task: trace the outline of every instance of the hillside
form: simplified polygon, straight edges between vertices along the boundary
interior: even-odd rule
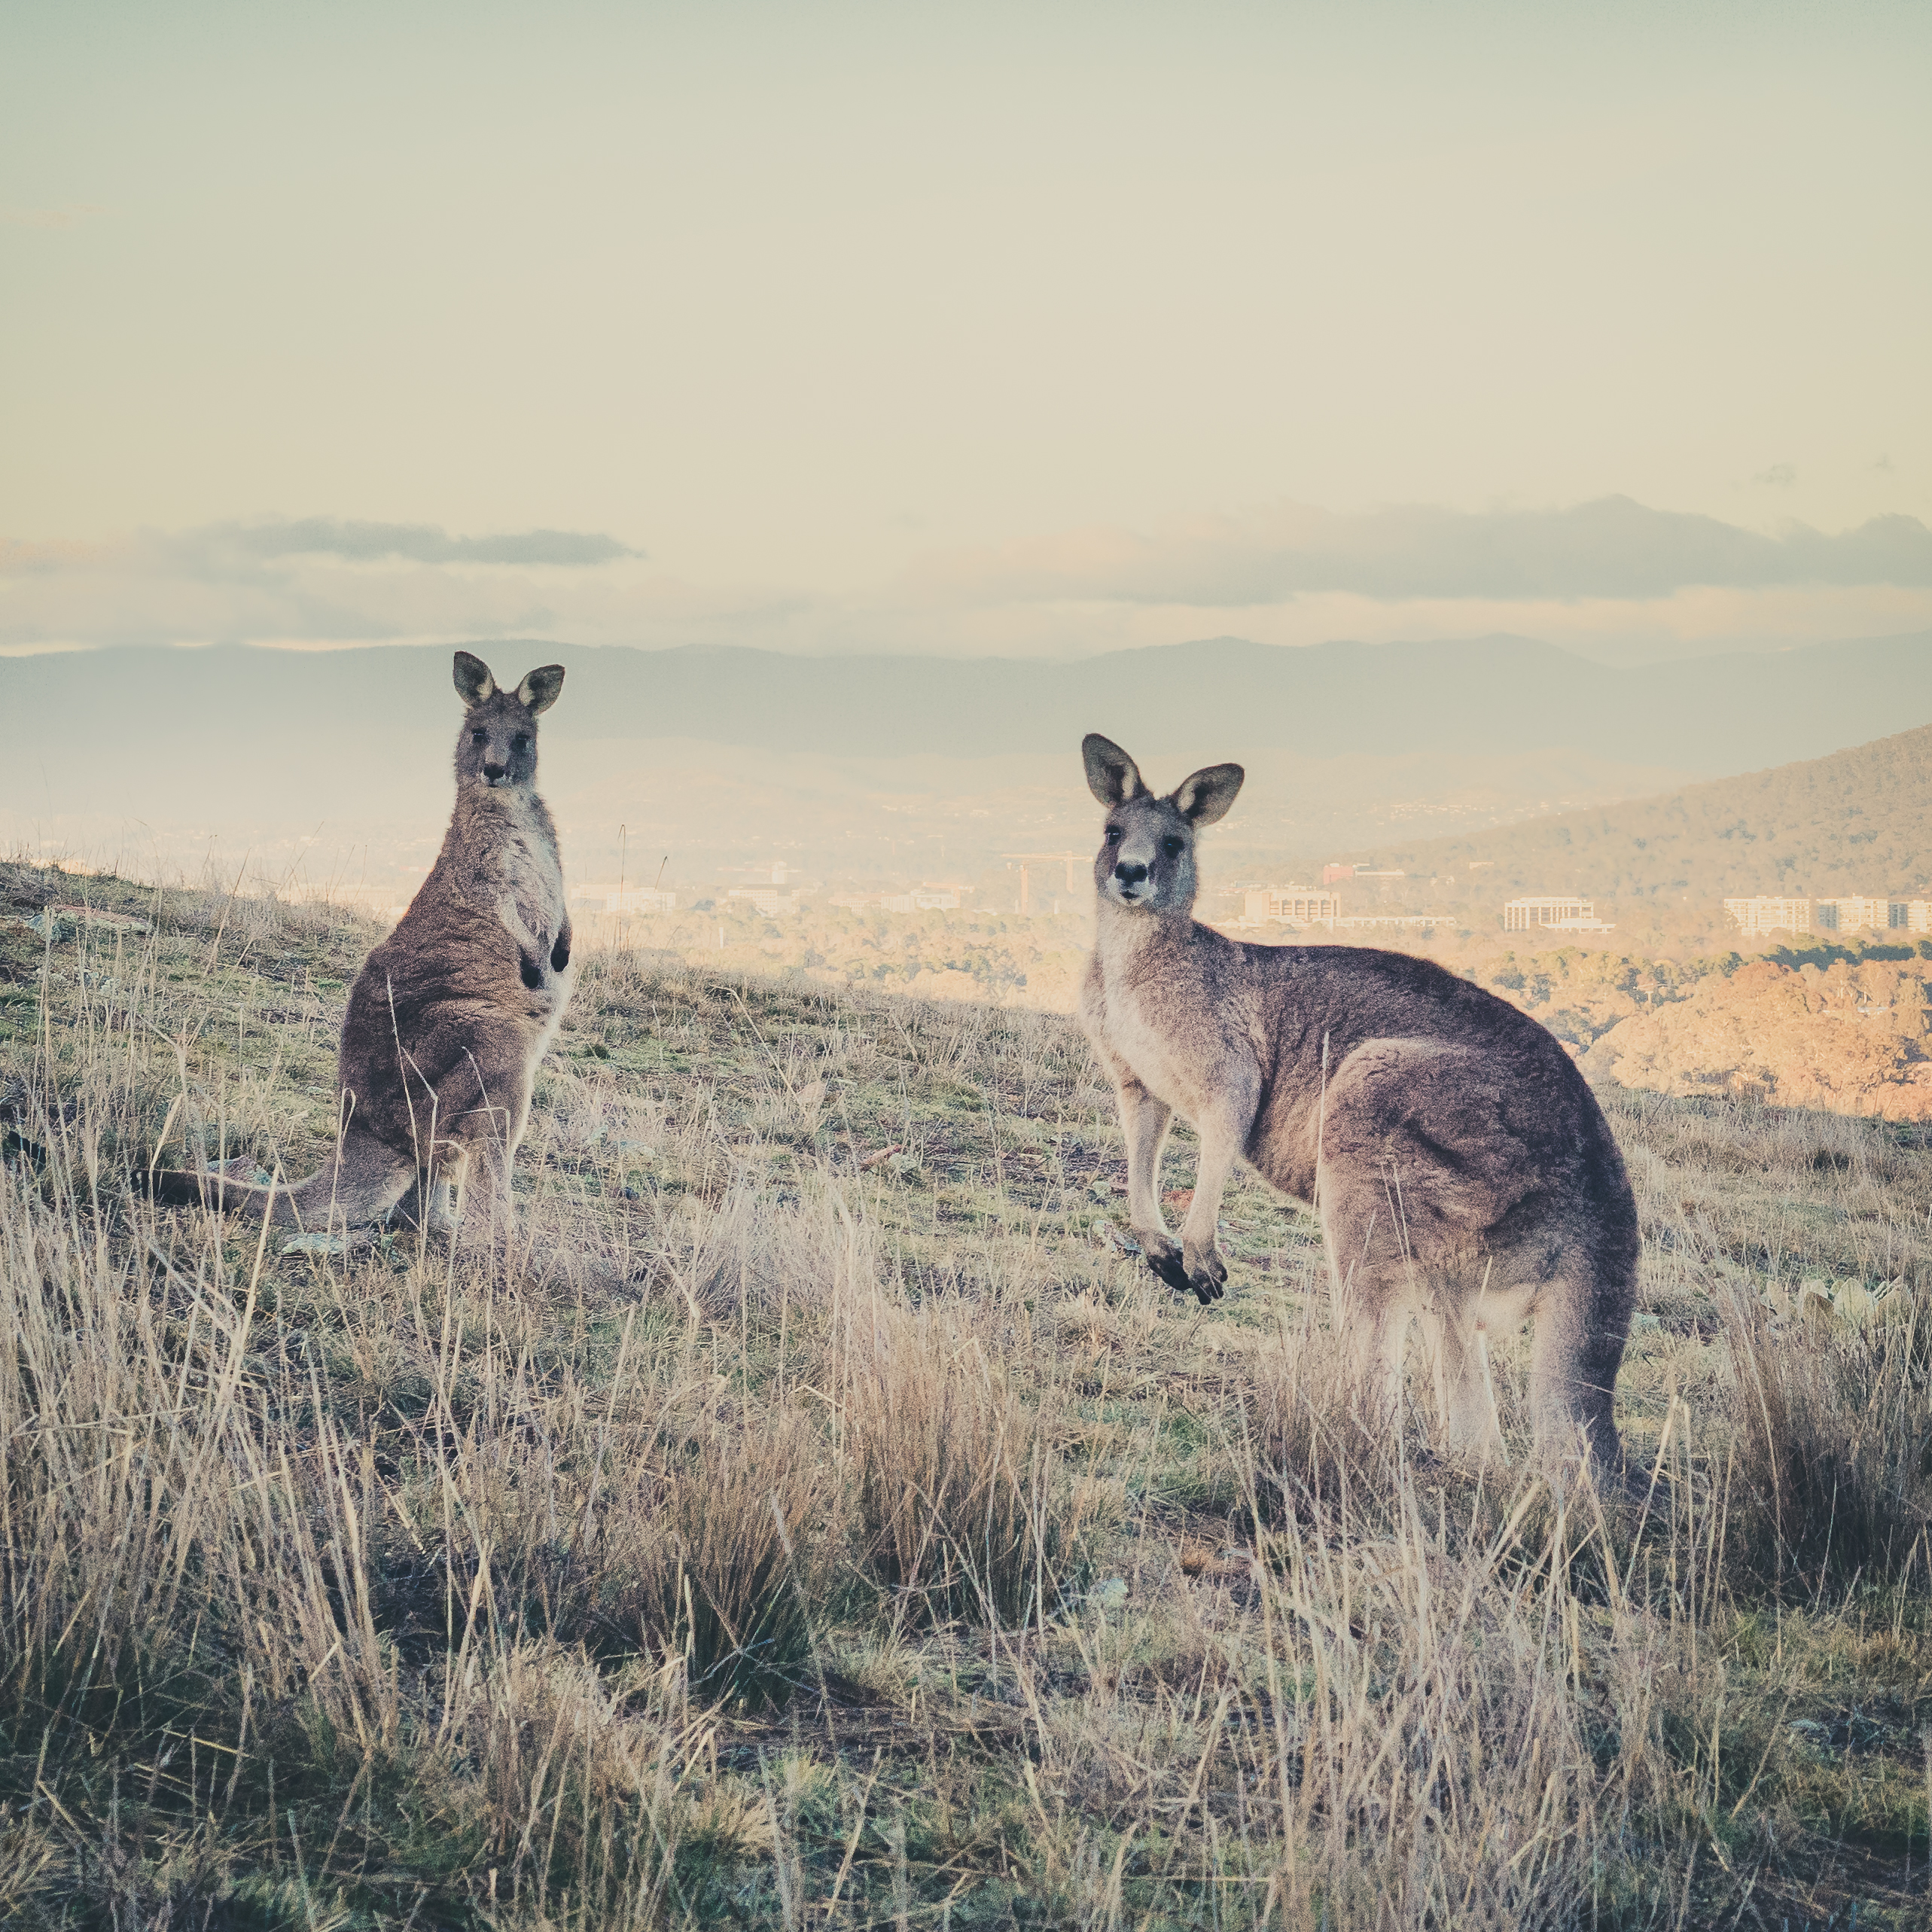
[[[1462,836],[1385,845],[1345,855],[1361,863],[1403,869],[1413,881],[1453,875],[1494,900],[1519,892],[1578,891],[1607,901],[1700,900],[1761,893],[1830,897],[1853,894],[1924,895],[1932,887],[1932,727],[1920,727],[1818,757],[1583,812],[1567,813]]]
[[[1623,1019],[1598,1038],[1583,1062],[1592,1077],[1676,1095],[1752,1094],[1777,1103],[1919,1120],[1932,1119],[1932,970],[1924,960],[1897,962],[1876,960],[1789,967],[1766,958],[1702,980],[1689,998]]]
[[[428,1926],[511,1932],[723,1926],[1607,1927],[1921,1922],[1932,1663],[1919,1551],[1932,1522],[1923,1336],[1932,1155],[1902,1129],[1759,1105],[1608,1096],[1643,1216],[1642,1304],[1618,1388],[1620,1426],[1656,1482],[1642,1509],[1551,1490],[1525,1466],[1526,1344],[1492,1337],[1511,1467],[1479,1470],[1434,1452],[1427,1374],[1393,1439],[1366,1434],[1341,1392],[1325,1272],[1308,1218],[1247,1175],[1226,1196],[1232,1291],[1210,1312],[1177,1305],[1123,1247],[1121,1150],[1106,1092],[1064,1020],[593,954],[540,1083],[515,1185],[527,1241],[488,1275],[391,1230],[340,1252],[144,1204],[126,1173],[196,1135],[298,1172],[328,1144],[332,1029],[370,931],[316,908],[0,870],[0,1471],[9,1512],[0,1623],[0,1912],[19,1926]],[[1192,1172],[1184,1133],[1166,1173],[1177,1201]],[[120,917],[48,917],[50,899]]]

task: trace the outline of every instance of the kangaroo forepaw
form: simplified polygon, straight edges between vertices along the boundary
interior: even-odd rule
[[[1150,1269],[1175,1291],[1186,1293],[1194,1288],[1177,1249],[1163,1254],[1144,1248],[1144,1257]]]
[[[1204,1308],[1223,1296],[1226,1272],[1223,1267],[1214,1274],[1200,1268],[1190,1272],[1187,1277],[1187,1284],[1197,1297]]]
[[[1184,1292],[1190,1286],[1180,1245],[1162,1230],[1133,1227],[1130,1231],[1150,1270],[1172,1287]]]
[[[1211,1247],[1203,1251],[1190,1251],[1184,1245],[1183,1263],[1188,1286],[1205,1307],[1223,1295],[1227,1277],[1227,1269],[1217,1251]]]

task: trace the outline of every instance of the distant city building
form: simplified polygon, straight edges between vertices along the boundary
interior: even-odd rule
[[[1722,907],[1725,917],[1742,932],[1750,934],[1783,931],[1794,934],[1809,932],[1812,928],[1813,907],[1810,898],[1769,896],[1724,898]]]
[[[676,910],[677,894],[649,888],[623,887],[616,884],[592,884],[579,887],[571,896],[571,904],[579,911],[615,914],[668,913]]]
[[[1889,929],[1891,925],[1891,902],[1885,898],[1852,896],[1817,900],[1814,919],[1818,929],[1848,933],[1861,931]]]
[[[799,898],[797,892],[786,892],[770,884],[729,889],[727,899],[748,904],[768,919],[797,913],[799,909]]]
[[[1907,900],[1857,895],[1816,900],[1768,896],[1725,899],[1722,904],[1726,919],[1745,934],[1784,931],[1796,934],[1821,931],[1842,933],[1892,931],[1925,932],[1932,930],[1932,899]]]
[[[1351,879],[1355,876],[1357,869],[1355,865],[1330,864],[1324,866],[1321,873],[1321,884],[1328,885]]]
[[[1280,888],[1269,887],[1249,888],[1244,894],[1243,925],[1281,923],[1302,925],[1333,923],[1340,913],[1338,896],[1296,885]]]
[[[971,888],[955,885],[926,884],[900,894],[880,891],[849,892],[833,895],[828,903],[834,908],[905,912],[957,910],[962,903],[962,894]]]
[[[1564,895],[1523,897],[1507,902],[1504,908],[1505,931],[1556,930],[1566,931],[1608,931],[1611,927],[1595,917],[1592,900]]]

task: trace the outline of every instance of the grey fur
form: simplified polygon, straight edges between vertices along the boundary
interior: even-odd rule
[[[554,702],[565,677],[562,666],[541,667],[506,693],[478,657],[456,652],[453,678],[467,712],[456,746],[456,803],[437,861],[395,928],[370,955],[350,991],[338,1049],[339,1135],[336,1154],[315,1176],[287,1189],[243,1184],[224,1172],[156,1175],[160,1198],[238,1211],[282,1225],[365,1222],[392,1212],[485,1245],[509,1233],[510,1160],[525,1130],[536,1070],[572,992],[571,938],[554,825],[536,789],[536,715]]]
[[[1562,1046],[1526,1015],[1428,961],[1373,949],[1238,943],[1195,921],[1194,833],[1227,812],[1244,775],[1232,764],[1199,771],[1166,799],[1151,795],[1127,754],[1096,733],[1082,747],[1090,788],[1109,811],[1095,868],[1098,929],[1080,998],[1083,1025],[1114,1083],[1129,1156],[1129,1223],[1155,1272],[1207,1303],[1222,1294],[1227,1274],[1215,1243],[1222,1191],[1236,1161],[1245,1159],[1275,1188],[1316,1208],[1324,1231],[1337,1320],[1346,1324],[1361,1384],[1387,1406],[1398,1399],[1406,1330],[1419,1318],[1431,1349],[1439,1405],[1452,1443],[1486,1448],[1498,1440],[1480,1331],[1534,1315],[1531,1400],[1538,1443],[1561,1451],[1582,1431],[1601,1465],[1622,1467],[1612,1398],[1635,1294],[1639,1237],[1635,1205],[1619,1150],[1595,1099]],[[1159,1161],[1174,1112],[1193,1123],[1200,1141],[1197,1184],[1177,1245],[1160,1210]]]

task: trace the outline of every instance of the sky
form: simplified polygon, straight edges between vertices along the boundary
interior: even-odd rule
[[[1286,643],[1516,632],[1614,657],[1890,634],[1932,627],[1931,11],[1919,5],[103,5],[72,0],[0,15],[0,651],[105,644],[555,637],[577,642],[1060,655],[1228,633]]]

